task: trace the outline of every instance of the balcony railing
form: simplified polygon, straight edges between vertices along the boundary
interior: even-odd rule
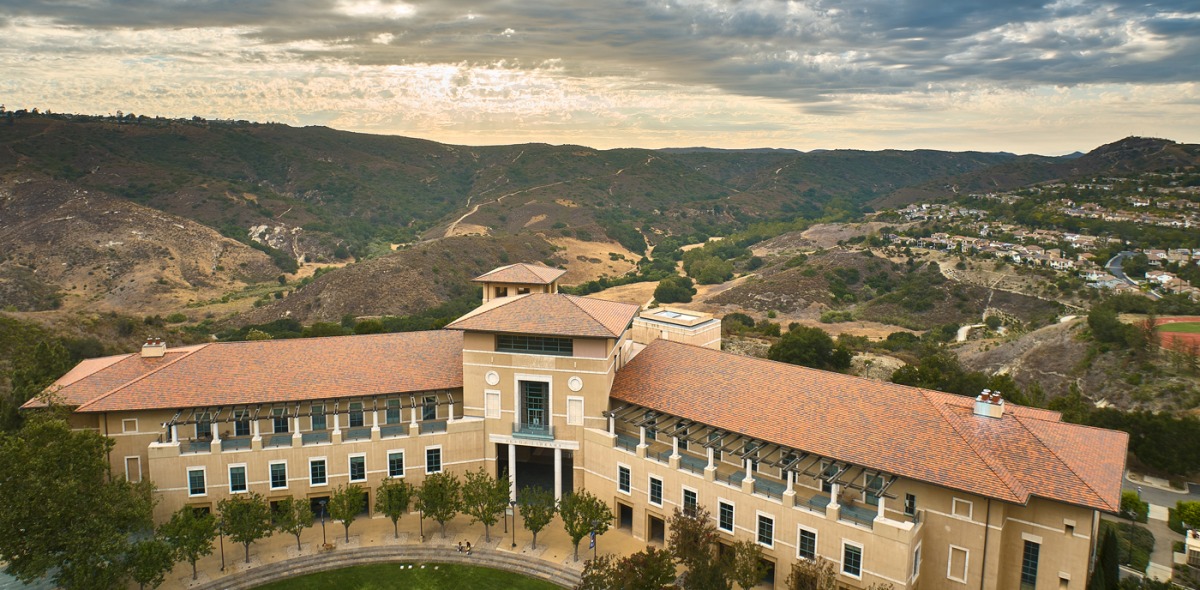
[[[427,420],[421,422],[419,432],[422,434],[437,433],[446,432],[447,428],[447,422],[443,420]]]
[[[371,428],[366,427],[347,428],[343,441],[348,441],[369,440],[371,437]]]
[[[632,453],[636,453],[636,448],[639,443],[639,439],[630,435],[618,433],[616,436],[616,446]]]
[[[707,459],[702,459],[681,453],[680,456],[680,468],[686,471],[698,474],[703,474],[708,464]]]
[[[824,514],[830,502],[830,497],[828,493],[820,493],[803,500],[797,495],[796,501],[797,505]]]
[[[251,449],[251,437],[241,437],[237,438],[227,438],[221,440],[221,448],[222,452]]]
[[[754,482],[754,493],[771,498],[782,499],[783,494],[786,489],[786,485],[782,483],[760,478],[756,478]]]
[[[279,434],[273,434],[266,437],[264,448],[283,447],[292,446],[292,434],[288,433],[281,433]]]
[[[189,454],[202,453],[207,453],[211,451],[211,440],[202,439],[200,440],[192,440],[181,442],[181,453]]]
[[[390,438],[394,437],[405,436],[408,434],[409,426],[406,424],[393,424],[380,427],[381,438]]]
[[[877,510],[873,507],[864,507],[847,504],[840,505],[839,516],[840,520],[848,521],[869,528],[873,528],[873,522],[877,514]]]
[[[664,464],[669,464],[669,459],[672,454],[672,449],[667,449],[662,451],[651,451],[647,453],[646,457]]]
[[[330,443],[331,441],[331,434],[327,431],[317,431],[313,432],[302,433],[302,445],[312,445]]]
[[[740,488],[742,482],[745,478],[745,472],[742,470],[738,470],[725,475],[723,475],[718,472],[716,476],[716,480],[729,485]]]
[[[513,428],[512,435],[518,438],[522,438],[554,440],[553,425],[521,423],[513,423]]]

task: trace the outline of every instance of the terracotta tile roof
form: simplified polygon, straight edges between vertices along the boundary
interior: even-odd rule
[[[64,394],[80,412],[95,412],[214,406],[325,399],[462,387],[462,336],[459,332],[439,330],[434,331],[354,336],[205,344],[187,349],[170,349],[162,359],[142,359],[139,354],[129,355],[62,388]]]
[[[445,327],[452,329],[493,332],[612,338],[619,337],[639,311],[639,305],[628,304],[563,294],[530,294],[494,300],[451,323]]]
[[[558,269],[545,266],[525,263],[518,263],[493,270],[474,279],[475,282],[487,282],[502,283],[546,285],[552,283],[567,272],[562,269]]]
[[[1121,479],[1129,439],[1125,433],[1062,423],[1057,413],[1007,404],[1002,419],[974,416],[972,398],[849,376],[656,339],[618,373],[611,392],[613,398],[774,443],[904,477],[1011,502],[1024,503],[1033,495],[1112,512],[1118,511]]]

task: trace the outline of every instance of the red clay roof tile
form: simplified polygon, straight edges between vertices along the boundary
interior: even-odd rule
[[[473,279],[474,282],[481,282],[546,285],[552,283],[566,273],[565,270],[539,265],[524,263],[520,263],[498,268]]]
[[[494,300],[448,325],[448,329],[494,332],[608,338],[620,337],[640,309],[637,305],[614,302],[563,294],[530,294]]]

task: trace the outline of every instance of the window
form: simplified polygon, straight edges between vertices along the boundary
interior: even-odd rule
[[[516,291],[518,295],[527,294],[531,293],[530,292],[530,288],[528,287],[517,287]]]
[[[685,488],[682,493],[683,503],[683,510],[686,515],[694,515],[698,508],[698,496],[695,490]]]
[[[631,492],[631,473],[629,468],[624,466],[618,466],[618,487],[619,491],[628,494]]]
[[[830,479],[839,473],[840,470],[836,464],[829,464],[822,467],[821,478],[821,491],[827,493],[832,491],[832,485]]]
[[[882,476],[874,475],[869,475],[865,477],[864,502],[871,506],[878,506],[880,498],[880,492],[883,488],[884,480]]]
[[[404,473],[405,469],[404,464],[404,451],[392,451],[388,453],[388,477],[399,478],[404,477]]]
[[[920,572],[921,560],[921,545],[918,543],[913,552],[912,573],[910,580],[916,580]]]
[[[196,432],[196,437],[201,439],[212,438],[212,428],[211,415],[208,413],[203,413],[199,415],[195,428]]]
[[[765,515],[759,514],[757,520],[757,542],[768,547],[773,547],[774,522],[772,517]]]
[[[734,528],[734,507],[732,504],[724,502],[718,502],[718,526],[721,531],[733,532]]]
[[[485,417],[491,419],[497,419],[501,418],[500,398],[500,391],[485,391]]]
[[[569,338],[561,338],[534,336],[504,335],[496,335],[496,351],[501,352],[573,356],[573,340]]]
[[[654,477],[649,477],[649,503],[656,506],[662,506],[663,498],[662,492],[663,490],[663,485],[661,480]]]
[[[238,410],[233,413],[234,419],[234,436],[251,436],[251,428],[249,419],[249,412],[246,410]]]
[[[201,496],[206,495],[206,489],[205,472],[204,468],[193,468],[187,470],[189,496]]]
[[[231,493],[242,493],[248,490],[245,465],[231,465],[229,468],[229,484]]]
[[[584,401],[583,397],[567,397],[567,425],[583,425]]]
[[[288,485],[287,466],[286,462],[273,462],[269,464],[270,488],[273,490],[282,489],[286,489]]]
[[[508,287],[495,287],[495,297],[499,298],[500,297],[507,297],[508,293]]]
[[[710,433],[708,439],[708,443],[713,446],[713,462],[720,461],[722,456],[720,444],[713,444],[723,437],[718,433]]]
[[[905,493],[904,510],[904,514],[908,516],[915,516],[916,512],[916,500],[915,495]]]
[[[441,447],[430,447],[426,449],[426,473],[437,473],[442,471],[442,451]]]
[[[127,481],[135,483],[141,481],[142,477],[141,471],[140,456],[127,456],[125,459],[125,472]]]
[[[350,428],[359,428],[364,426],[364,415],[362,402],[351,402],[348,406],[348,419]]]
[[[324,405],[317,405],[315,404],[311,406],[311,429],[314,431],[322,431],[327,429],[327,418],[325,414],[325,409]]]
[[[1026,540],[1024,546],[1021,570],[1021,590],[1036,588],[1038,564],[1040,549],[1040,544],[1032,541]]]
[[[394,424],[398,424],[402,421],[401,412],[401,403],[399,399],[389,399],[386,401],[385,420],[385,424],[391,425]]]
[[[957,517],[968,519],[972,519],[973,510],[973,506],[972,502],[953,497],[952,506],[952,514]]]
[[[276,408],[272,410],[273,432],[277,434],[280,434],[289,432],[288,421],[286,414],[286,410],[282,408]]]
[[[309,463],[310,469],[310,485],[314,486],[327,484],[327,477],[326,460],[322,458],[320,459],[310,459]]]
[[[843,555],[842,572],[847,575],[854,578],[861,578],[863,555],[863,550],[862,546],[847,541],[843,541]]]
[[[950,545],[949,550],[947,577],[952,580],[963,583],[967,583],[967,570],[969,562],[969,553],[967,549],[958,546]]]
[[[678,437],[678,447],[680,451],[684,451],[688,450],[688,445],[687,432],[685,431],[680,435]]]
[[[422,403],[422,420],[437,420],[437,398],[434,396],[424,396]]]
[[[800,528],[799,532],[797,548],[797,556],[801,558],[812,560],[816,558],[817,533],[811,529]]]
[[[135,417],[134,419],[122,419],[122,433],[134,433],[138,432],[138,421]]]
[[[360,482],[366,480],[366,476],[365,455],[349,456],[349,480],[352,482]]]

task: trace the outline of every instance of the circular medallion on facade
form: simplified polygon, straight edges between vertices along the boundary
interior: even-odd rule
[[[500,377],[498,373],[494,371],[490,371],[485,374],[485,381],[490,385],[494,386],[498,384],[500,380]]]
[[[583,386],[583,382],[581,378],[577,376],[573,376],[568,379],[567,385],[572,392],[577,392],[581,390]]]

